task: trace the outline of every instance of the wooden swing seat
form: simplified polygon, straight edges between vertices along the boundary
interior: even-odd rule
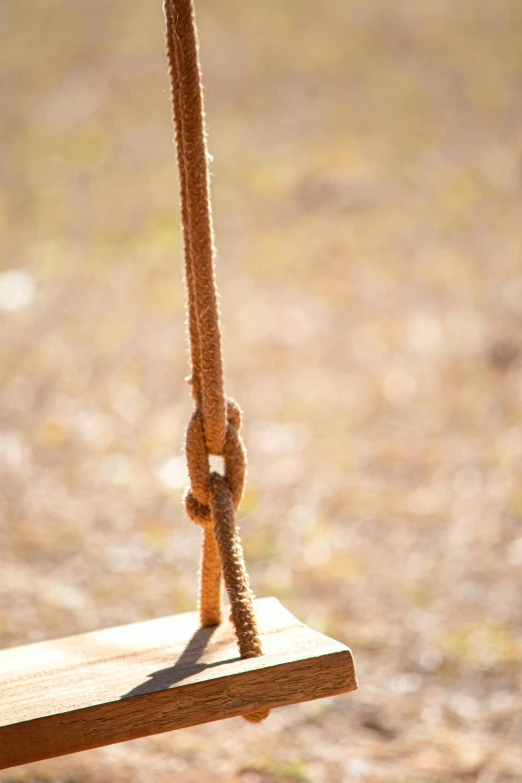
[[[212,628],[200,628],[198,613],[187,613],[4,650],[0,654],[0,769],[244,714],[265,707],[271,708],[349,692],[357,687],[352,655],[347,647],[303,625],[273,597],[257,601],[257,614],[265,655],[256,658],[239,659],[233,626],[228,622]]]

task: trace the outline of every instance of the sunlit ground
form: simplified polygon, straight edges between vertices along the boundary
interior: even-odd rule
[[[0,773],[1,782],[104,783],[207,783],[381,783],[514,783],[521,780],[522,600],[522,282],[520,201],[522,193],[522,6],[513,0],[328,0],[267,0],[263,3],[199,0],[201,33],[228,389],[244,408],[250,466],[240,526],[256,593],[276,595],[302,620],[352,646],[361,683],[357,694],[279,710],[258,728],[236,719]],[[194,608],[200,532],[184,516],[180,500],[186,480],[181,448],[190,412],[178,198],[160,2],[109,0],[2,0],[0,63],[1,169],[0,389],[0,631],[2,644],[13,645]]]

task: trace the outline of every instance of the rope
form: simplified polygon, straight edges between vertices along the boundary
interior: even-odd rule
[[[222,579],[224,579],[241,658],[262,656],[262,649],[248,576],[236,522],[236,513],[243,495],[246,470],[246,452],[240,435],[241,413],[237,403],[225,397],[218,299],[215,279],[213,234],[200,67],[193,0],[165,0],[166,36],[176,136],[177,159],[179,168],[186,282],[188,301],[188,329],[190,341],[192,371],[190,381],[195,407],[186,435],[186,452],[191,486],[185,497],[186,510],[193,521],[203,528],[202,561],[200,571],[199,607],[201,626],[218,625],[222,619]],[[223,456],[225,467],[224,476],[210,471],[209,458],[210,454]],[[263,709],[243,716],[250,722],[259,722],[269,714]]]

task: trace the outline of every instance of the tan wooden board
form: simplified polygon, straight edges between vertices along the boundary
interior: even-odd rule
[[[239,658],[232,628],[228,622],[215,628],[199,629],[197,613],[178,615],[0,651],[0,769],[21,764],[239,715],[261,707],[275,707],[348,692],[357,687],[351,651],[344,645],[310,629],[298,621],[273,597],[256,602],[265,655],[260,658],[245,660]]]

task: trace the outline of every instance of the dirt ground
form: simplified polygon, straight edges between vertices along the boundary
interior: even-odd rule
[[[234,719],[0,773],[1,783],[207,783],[469,783],[514,783],[522,780],[522,270],[521,215],[522,173],[522,5],[514,0],[264,0],[198,0],[201,35],[228,390],[244,407],[250,478],[241,513],[241,531],[256,594],[278,596],[301,620],[347,643],[354,651],[360,683],[357,694],[278,710],[259,727]],[[164,53],[162,4],[133,0],[2,0],[0,7],[0,237],[0,640],[8,646],[187,610],[195,606],[199,532],[183,515],[183,432],[190,415],[177,181]]]

